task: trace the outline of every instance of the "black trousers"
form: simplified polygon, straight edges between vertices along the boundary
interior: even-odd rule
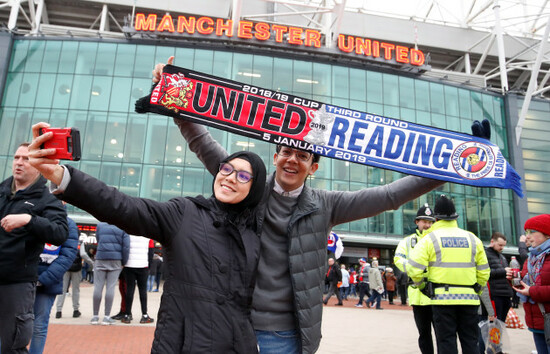
[[[404,304],[408,303],[407,302],[407,285],[398,285],[398,291],[401,299],[401,303]]]
[[[34,318],[33,311],[35,299],[36,287],[35,282],[25,282],[12,284],[0,285],[0,338],[1,354],[8,353],[12,354],[17,353],[28,353],[27,346],[31,340],[33,332]]]
[[[333,294],[336,294],[338,301],[339,304],[342,304],[342,297],[338,287],[337,288],[337,283],[335,283],[331,282],[330,284],[329,282],[329,289],[327,294],[324,300],[323,301],[325,305],[326,303],[327,305],[328,301]]]
[[[463,354],[478,354],[478,312],[479,305],[432,305],[433,318],[437,345],[438,354],[458,354],[457,341],[457,333]]]
[[[371,296],[370,293],[370,287],[368,283],[359,283],[359,299],[358,304],[362,304],[364,296],[365,296],[366,294],[367,298]]]
[[[510,297],[502,296],[492,296],[492,301],[494,302],[495,310],[495,314],[498,319],[504,322],[506,321],[506,318],[508,313],[511,306],[511,299]]]
[[[142,314],[147,314],[147,286],[148,268],[127,268],[125,267],[123,271],[125,272],[124,276],[126,280],[127,286],[125,302],[126,302],[126,314],[132,314],[132,307],[135,290],[135,285],[137,281],[137,284],[141,306]]]
[[[413,312],[415,321],[419,334],[418,343],[420,350],[422,354],[434,354],[434,349],[432,335],[432,310],[431,306],[425,306],[413,305]]]

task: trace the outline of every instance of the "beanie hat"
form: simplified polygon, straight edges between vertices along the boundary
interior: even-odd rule
[[[427,202],[423,206],[418,209],[415,220],[424,220],[435,221],[435,219],[433,216],[433,212],[430,208]]]
[[[365,262],[366,264],[366,259],[365,258],[361,258],[360,257],[359,262]]]
[[[458,218],[458,214],[456,213],[456,209],[454,204],[452,200],[447,197],[447,196],[443,194],[438,197],[436,201],[434,209],[434,218],[442,220],[454,220]]]
[[[526,221],[524,226],[524,230],[526,230],[530,229],[535,230],[544,234],[550,236],[550,214],[542,214],[531,218]]]

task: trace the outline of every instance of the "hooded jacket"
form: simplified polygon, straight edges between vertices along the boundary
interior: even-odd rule
[[[100,221],[97,226],[96,237],[98,244],[95,259],[100,260],[120,260],[123,266],[126,264],[129,258],[130,248],[130,239],[127,233],[115,226]]]
[[[29,223],[8,233],[0,227],[0,284],[10,284],[35,281],[37,280],[39,257],[43,250],[45,243],[60,245],[68,238],[67,214],[61,202],[55,196],[51,194],[46,186],[46,179],[41,177],[32,185],[11,195],[11,188],[13,181],[13,176],[0,183],[0,219],[11,214],[31,214],[31,219]]]

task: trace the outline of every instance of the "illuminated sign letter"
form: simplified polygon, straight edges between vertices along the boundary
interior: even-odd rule
[[[281,43],[283,40],[283,33],[287,31],[287,27],[285,26],[277,25],[273,25],[272,28],[276,33],[275,41]]]
[[[425,61],[425,58],[423,52],[419,50],[413,49],[411,49],[410,52],[410,60],[411,64],[419,66],[423,65]]]
[[[166,14],[162,19],[157,28],[157,31],[161,32],[166,31],[173,33],[175,30],[173,20],[171,16],[172,15]]]
[[[312,47],[320,48],[321,46],[321,34],[319,31],[307,29],[305,31],[305,45],[309,47],[314,46]]]
[[[355,45],[356,48],[355,51],[358,54],[363,54],[367,56],[371,56],[371,40],[369,39],[364,39],[357,37],[356,36]]]
[[[392,50],[396,47],[394,46],[396,45],[383,42],[379,45],[384,49],[384,58],[387,60],[391,60],[392,58]]]
[[[195,26],[196,18],[194,17],[189,17],[188,19],[184,16],[179,16],[178,19],[177,31],[178,33],[182,33],[186,31],[187,33],[192,34],[195,32]]]
[[[409,63],[408,52],[408,48],[403,46],[396,46],[396,61],[402,63]]]
[[[291,44],[300,45],[304,44],[301,38],[303,31],[301,28],[297,27],[289,27],[289,31],[288,42]]]
[[[256,39],[261,40],[268,40],[270,37],[270,29],[269,24],[261,22],[260,22],[255,25],[255,33],[254,35]]]
[[[156,14],[149,14],[145,20],[145,15],[142,13],[138,13],[137,15],[136,13],[135,30],[138,31],[151,31],[151,32],[155,31],[157,16]]]
[[[349,53],[353,50],[354,44],[354,37],[352,36],[347,36],[347,41],[345,35],[340,34],[338,37],[338,48],[343,51]]]
[[[197,20],[197,31],[201,34],[205,35],[213,33],[214,29],[213,24],[214,26],[214,22],[212,18],[206,17],[202,17]],[[209,25],[206,28],[205,25]]]
[[[238,37],[240,38],[247,39],[251,39],[252,37],[251,28],[252,30],[253,23],[249,21],[241,21],[239,22],[238,31]]]
[[[218,36],[222,36],[224,30],[226,32],[226,36],[228,37],[232,37],[233,35],[233,21],[231,20],[227,20],[226,23],[223,19],[219,19],[217,20],[216,29],[216,35]]]

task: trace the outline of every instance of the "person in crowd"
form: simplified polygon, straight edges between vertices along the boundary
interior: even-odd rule
[[[433,211],[427,202],[417,210],[415,220],[416,228],[414,233],[406,237],[400,241],[395,251],[394,263],[398,269],[404,273],[399,284],[408,285],[408,261],[413,249],[425,235],[435,221]],[[409,303],[413,308],[414,319],[419,335],[418,342],[419,348],[422,354],[434,354],[434,349],[432,335],[432,328],[433,324],[431,302],[429,298],[425,295],[415,286],[408,286],[408,293]],[[406,304],[406,293],[404,290],[401,295],[402,304]]]
[[[71,219],[67,217],[68,231],[68,238],[61,246],[57,246],[46,243],[40,257],[40,261],[38,267],[38,277],[35,300],[33,309],[34,313],[34,325],[29,350],[29,354],[39,354],[43,353],[46,342],[47,335],[51,310],[57,295],[62,294],[63,290],[63,283],[64,275],[71,266],[78,253],[78,238],[79,236],[77,224]]]
[[[81,316],[81,312],[79,311],[80,305],[80,283],[82,280],[82,258],[80,254],[80,249],[84,247],[83,243],[79,243],[77,253],[73,263],[63,277],[63,292],[57,296],[56,307],[56,317],[57,319],[62,317],[62,311],[65,299],[70,287],[72,288],[71,294],[72,292],[73,313],[72,317],[77,318]]]
[[[83,260],[86,269],[86,273],[84,277],[89,283],[93,284],[94,274],[94,262],[96,250],[97,245],[92,245],[88,243],[83,242],[80,249],[80,255]]]
[[[506,245],[507,241],[505,235],[499,232],[493,232],[489,246],[485,250],[491,271],[489,281],[489,287],[492,301],[494,305],[497,318],[502,321],[505,322],[509,310],[511,306],[511,300],[513,293],[512,288],[506,277],[507,273],[511,272],[511,268],[508,266],[508,262],[502,253],[502,251]]]
[[[12,164],[12,176],[0,183],[0,333],[1,353],[26,353],[33,331],[33,312],[40,257],[46,243],[59,246],[68,239],[67,213],[61,202],[51,195],[46,186],[46,180],[40,176],[40,172],[29,163],[29,144],[23,143],[16,148]]]
[[[354,307],[363,307],[363,301],[365,294],[368,298],[370,297],[369,274],[370,265],[365,258],[360,258],[359,263],[360,265],[356,276],[359,289],[359,297],[358,302]]]
[[[341,294],[338,288],[337,284],[342,281],[342,273],[339,265],[335,261],[332,257],[328,259],[328,268],[325,279],[325,282],[329,284],[328,292],[323,302],[327,306],[328,301],[333,294],[336,294],[338,301],[336,305],[341,306],[343,305],[342,300]]]
[[[400,297],[402,307],[407,305],[407,299],[408,277],[406,273],[407,272],[400,271],[397,277],[397,286],[398,294]]]
[[[385,270],[384,276],[386,280],[385,282],[386,286],[386,289],[388,297],[388,301],[390,305],[394,304],[393,300],[394,298],[396,287],[397,278],[394,273],[392,268],[388,266]]]
[[[371,292],[371,296],[366,300],[367,307],[374,307],[374,302],[376,302],[376,310],[383,310],[381,307],[381,303],[382,299],[381,296],[384,290],[381,273],[378,267],[379,264],[377,260],[374,260],[371,262],[372,266],[369,270],[369,280]]]
[[[162,258],[159,253],[155,252],[152,260],[149,266],[149,274],[147,282],[147,290],[150,292],[158,292],[159,290],[162,262]],[[153,289],[153,287],[156,283],[156,289]]]
[[[356,280],[356,272],[354,266],[351,266],[349,272],[349,283],[348,296],[352,296],[357,297],[356,286],[357,281]]]
[[[34,140],[30,147],[31,163],[48,179],[53,182],[54,192],[57,196],[88,212],[101,221],[107,222],[135,235],[146,235],[163,244],[168,273],[164,286],[151,353],[176,353],[185,352],[208,353],[258,353],[258,347],[250,316],[253,291],[260,251],[260,221],[256,208],[263,197],[266,178],[265,165],[259,156],[251,152],[241,151],[228,156],[220,162],[212,185],[213,197],[181,197],[162,202],[129,196],[70,166],[61,166],[57,160],[47,159],[56,149],[40,149],[41,145],[53,136],[49,133],[39,135],[39,128],[49,127],[48,123],[37,123],[32,128]]]
[[[104,316],[101,323],[103,325],[111,325],[116,322],[110,315],[114,298],[114,291],[120,273],[124,265],[128,262],[130,250],[130,238],[128,234],[116,226],[101,221],[97,226],[96,232],[97,246],[97,250],[94,263],[94,274],[93,309],[93,315],[90,322],[93,325],[99,325],[99,314],[100,306],[103,295],[103,290],[105,287],[105,293]]]
[[[350,275],[348,271],[346,268],[345,264],[342,264],[340,267],[342,278],[340,289],[339,287],[341,297],[343,300],[347,300],[349,293],[350,279]]]
[[[438,353],[451,354],[458,354],[457,333],[463,353],[474,353],[478,351],[478,321],[479,293],[489,278],[490,270],[482,241],[472,233],[459,228],[456,220],[458,216],[454,203],[445,195],[440,195],[435,202],[434,215],[436,221],[428,231],[429,233],[421,239],[411,252],[407,264],[407,272],[416,285],[425,291],[430,296]]]
[[[527,241],[530,245],[528,258],[521,272],[522,279],[519,286],[514,286],[513,289],[518,292],[522,300],[525,312],[525,317],[526,325],[533,334],[534,343],[538,354],[546,354],[550,353],[550,346],[546,342],[544,329],[545,325],[544,314],[550,313],[550,256],[547,255],[550,253],[550,214],[541,214],[527,220],[524,225]],[[509,280],[513,280],[511,272],[506,275]]]
[[[132,310],[135,289],[137,284],[142,314],[140,321],[142,324],[155,322],[148,314],[147,299],[147,279],[149,271],[148,264],[148,256],[150,239],[134,235],[130,235],[130,253],[128,261],[125,265],[124,270],[124,276],[126,283],[125,308],[126,308],[125,316],[121,320],[122,323],[130,324],[133,319]]]

